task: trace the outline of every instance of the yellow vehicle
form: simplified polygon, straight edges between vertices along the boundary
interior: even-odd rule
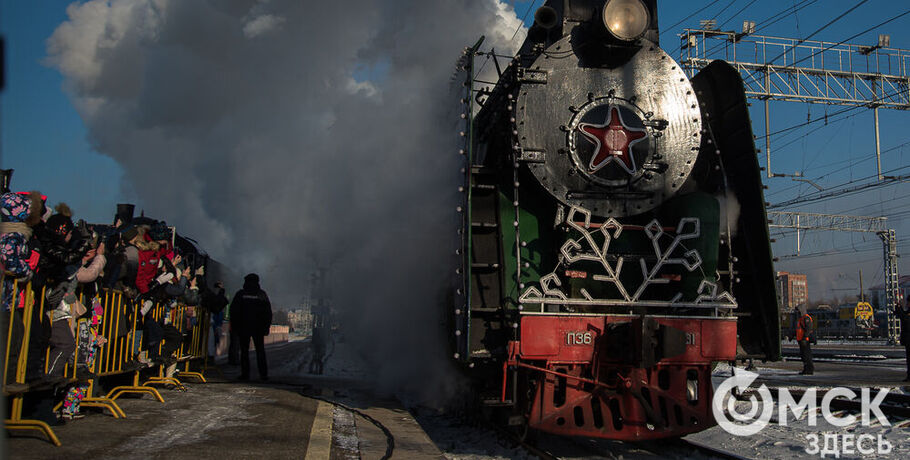
[[[813,329],[818,338],[834,338],[869,337],[873,335],[875,327],[874,311],[870,303],[863,301],[834,308],[826,306],[813,309],[808,312],[813,319]],[[781,321],[781,328],[783,336],[789,338],[795,337],[796,325],[798,315],[791,313],[782,313],[780,317]]]

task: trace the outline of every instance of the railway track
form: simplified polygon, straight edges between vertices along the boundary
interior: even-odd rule
[[[369,422],[382,432],[386,439],[386,449],[384,454],[381,458],[381,460],[391,459],[395,448],[395,438],[389,429],[376,419],[363,412],[339,402],[320,396],[307,393],[306,389],[303,385],[288,383],[276,382],[272,381],[266,386],[275,387],[284,387],[306,398],[324,402],[338,408],[340,408]]]
[[[883,413],[889,418],[896,417],[910,421],[910,395],[904,394],[889,393],[884,400],[879,406]],[[854,399],[855,400],[838,399],[831,400],[831,409],[835,410],[846,411],[852,413],[860,413],[862,409],[862,405],[861,401]],[[796,398],[801,398],[806,393],[803,391],[789,391]],[[856,394],[860,394],[860,389],[852,389]],[[818,402],[821,403],[822,394],[818,394]]]
[[[542,460],[560,460],[557,455],[539,447],[532,443],[528,442],[517,433],[501,426],[484,419],[479,419],[481,424],[523,449],[527,452],[537,457]]]
[[[858,363],[881,362],[887,361],[892,358],[882,355],[869,355],[865,356],[861,355],[835,355],[831,356],[813,356],[813,362],[817,363],[821,362],[838,363]],[[783,358],[784,361],[796,362],[801,361],[801,357],[785,355]]]
[[[395,439],[391,431],[380,422],[374,418],[358,410],[345,405],[344,404],[321,397],[310,395],[300,392],[301,396],[325,402],[334,406],[341,408],[366,420],[382,431],[386,438],[386,449],[385,453],[381,458],[381,460],[386,460],[392,458],[395,446]]]
[[[889,393],[882,402],[879,407],[892,424],[903,426],[910,426],[910,394]],[[850,389],[857,394],[857,398],[850,400],[838,398],[831,400],[830,407],[832,411],[840,411],[856,415],[862,413],[862,403],[859,397],[861,393],[861,389],[857,388]],[[801,400],[805,393],[804,390],[790,389],[789,394],[797,401]],[[739,399],[746,400],[751,396],[757,393],[753,390],[749,390],[738,396]],[[825,393],[824,391],[817,391],[817,410],[820,410],[822,399]],[[772,388],[773,393],[777,390]]]

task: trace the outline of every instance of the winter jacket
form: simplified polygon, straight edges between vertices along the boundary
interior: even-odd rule
[[[806,313],[799,318],[797,324],[796,339],[799,343],[799,341],[810,341],[810,336],[813,330],[813,320],[811,316]]]
[[[52,284],[62,281],[72,275],[81,264],[83,256],[88,249],[88,242],[80,238],[73,237],[69,243],[43,225],[39,225],[34,232],[39,244],[38,250],[41,256],[37,270]],[[72,267],[69,271],[67,267]]]
[[[260,287],[258,283],[246,282],[243,288],[236,293],[231,303],[230,321],[231,329],[242,335],[268,335],[272,319],[271,305],[267,295]]]
[[[187,278],[182,275],[176,283],[168,283],[164,285],[164,291],[167,296],[171,298],[175,298],[180,297],[186,294],[188,282]]]
[[[225,291],[224,288],[219,288],[215,290],[204,289],[202,296],[202,307],[214,314],[222,312],[229,302],[225,295]]]
[[[32,228],[27,224],[33,219],[35,203],[30,197],[12,193],[7,193],[0,196],[0,214],[2,214],[2,223],[0,223],[0,262],[4,270],[2,307],[4,311],[8,311],[14,287],[14,279],[23,282],[28,281],[34,273],[38,259],[37,254],[33,255],[28,243],[32,235]]]
[[[140,293],[146,293],[149,289],[149,285],[156,276],[158,270],[159,258],[159,252],[156,250],[140,250],[138,252],[138,257],[139,263],[136,276],[136,286]]]
[[[90,283],[95,281],[100,275],[106,263],[106,259],[104,255],[96,255],[88,266],[82,266],[76,273],[77,280],[81,283]]]
[[[3,266],[5,276],[9,277],[29,279],[33,272],[28,262],[30,255],[30,251],[28,245],[28,238],[27,234],[23,233],[24,229],[8,231],[4,229],[0,241],[0,262]]]

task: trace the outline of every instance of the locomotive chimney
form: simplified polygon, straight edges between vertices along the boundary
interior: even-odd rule
[[[124,224],[129,224],[132,220],[134,215],[134,211],[135,205],[127,203],[121,203],[117,205],[117,211],[115,217],[116,219],[120,219]]]
[[[556,11],[554,8],[547,6],[538,7],[534,17],[536,24],[543,28],[548,30],[552,28],[557,24],[558,16]]]

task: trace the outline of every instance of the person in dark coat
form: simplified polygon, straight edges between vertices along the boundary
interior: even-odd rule
[[[229,302],[225,295],[225,289],[222,281],[215,281],[214,289],[208,289],[204,282],[203,284],[202,303],[203,308],[211,313],[211,322],[214,341],[213,339],[214,351],[213,356],[218,354],[218,349],[221,344],[222,331],[222,327],[224,320],[225,308]]]
[[[903,307],[900,306],[896,307],[895,312],[898,316],[900,327],[900,342],[905,348],[907,363],[906,362],[907,370],[907,374],[904,380],[906,382],[910,382],[910,298]]]
[[[260,287],[258,275],[252,273],[245,276],[243,288],[236,293],[231,303],[230,320],[231,329],[236,330],[240,340],[241,380],[247,380],[249,376],[249,344],[251,338],[255,346],[259,375],[262,380],[268,380],[266,356],[264,346],[264,336],[268,335],[272,319],[271,305],[267,295]]]
[[[312,331],[312,337],[311,341],[312,345],[313,353],[312,359],[310,363],[309,372],[312,374],[321,375],[323,372],[325,357],[326,346],[325,327],[319,327],[314,324]]]

